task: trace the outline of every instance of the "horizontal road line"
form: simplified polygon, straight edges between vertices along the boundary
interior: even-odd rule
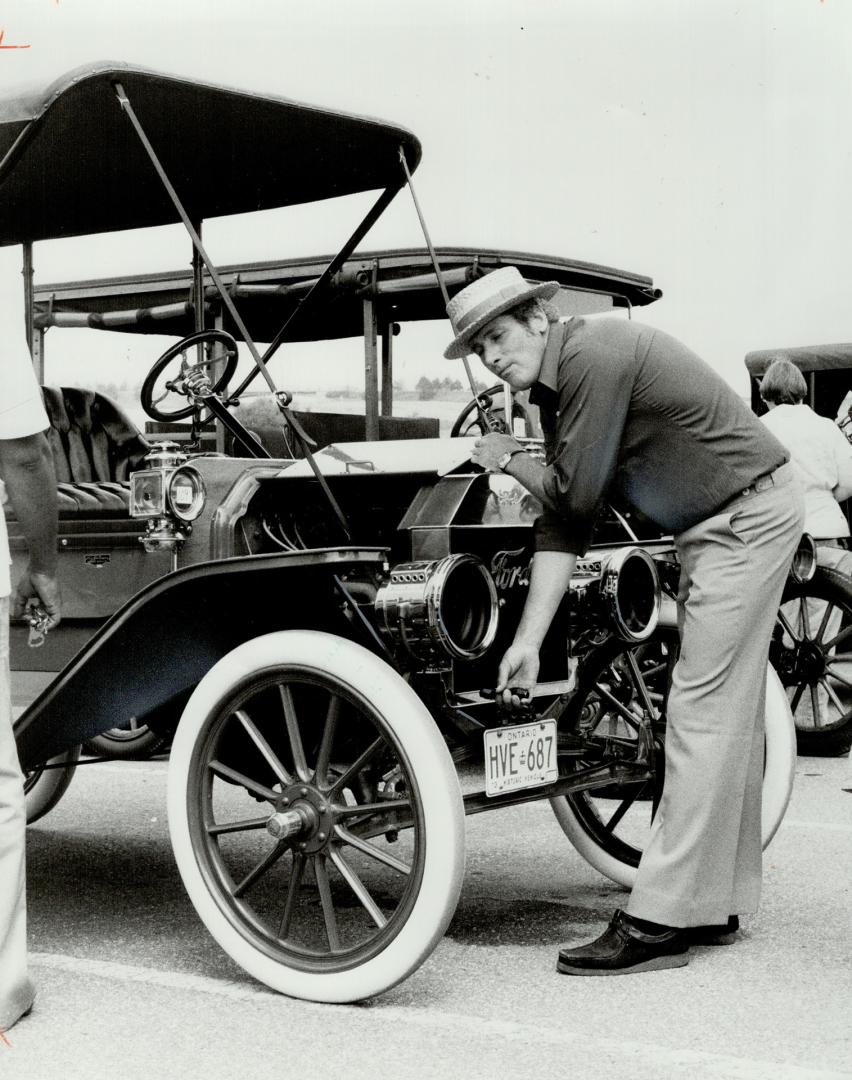
[[[789,819],[785,818],[782,822],[781,827],[807,828],[838,832],[852,832],[852,824],[848,824],[831,822],[823,822],[800,819]]]
[[[167,768],[155,768],[158,763],[138,762],[99,762],[91,767],[101,773],[105,772],[118,774],[130,772],[150,776],[166,776]]]
[[[168,989],[206,993],[233,1000],[248,1001],[262,1000],[268,1002],[280,999],[280,995],[262,985],[215,979],[184,972],[175,972],[112,961],[88,959],[61,954],[37,952],[27,954],[30,964],[87,976],[117,980],[123,982],[136,982]]]
[[[572,1032],[535,1024],[500,1020],[430,1009],[377,1004],[369,1013],[371,1021],[393,1024],[397,1030],[419,1026],[431,1032],[442,1029],[470,1036],[474,1033],[528,1045],[532,1036],[538,1045],[581,1046],[585,1053],[598,1050],[602,1053],[628,1056],[634,1068],[640,1064],[657,1069],[660,1075],[686,1075],[700,1068],[700,1076],[732,1080],[774,1080],[780,1075],[789,1080],[848,1080],[848,1073],[762,1060],[629,1040],[595,1038],[587,1033]],[[262,986],[216,979],[184,972],[174,972],[111,961],[88,959],[53,953],[30,952],[31,966],[64,971],[75,974],[194,993],[204,993],[236,1001],[269,1004],[277,1001],[281,1006],[328,1017],[328,1006],[286,998]],[[361,1023],[366,1016],[360,1005],[336,1005],[335,1016],[348,1012]]]

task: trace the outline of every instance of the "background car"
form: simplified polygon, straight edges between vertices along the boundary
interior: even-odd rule
[[[194,429],[191,415],[154,420],[140,406],[140,390],[149,368],[157,368],[146,341],[189,336],[196,326],[195,279],[191,269],[93,281],[38,284],[34,291],[34,337],[45,380],[51,444],[59,482],[61,573],[64,593],[64,622],[39,651],[27,648],[24,627],[12,631],[12,666],[35,690],[45,684],[116,609],[148,584],[177,568],[204,560],[273,549],[275,541],[248,528],[248,510],[225,527],[216,510],[239,476],[259,466],[197,457],[211,452],[239,458],[241,451],[222,424],[209,416]],[[440,357],[449,325],[428,250],[422,249],[371,252],[348,259],[336,273],[323,303],[286,333],[272,370],[289,387],[293,413],[319,450],[330,444],[449,437],[459,419],[465,432],[479,430],[462,367]],[[443,278],[453,290],[503,264],[517,265],[530,280],[558,280],[561,288],[554,302],[562,314],[622,313],[654,301],[662,294],[646,276],[556,257],[484,249],[438,248]],[[145,522],[129,516],[129,477],[152,447],[166,439],[191,452],[204,483],[204,507],[180,544],[144,551]],[[237,302],[249,331],[258,341],[270,341],[288,321],[331,257],[221,267],[221,279]],[[290,460],[304,451],[287,433],[272,394],[254,382],[241,392],[236,413],[275,459]],[[115,384],[115,364],[99,370],[100,382],[81,387],[86,350],[54,340],[57,327],[68,340],[81,330],[99,330],[121,355],[132,342],[140,366],[121,387]],[[208,276],[204,280],[203,317],[210,328],[237,331]],[[232,394],[254,369],[244,347],[228,392]],[[172,396],[171,412],[190,413],[185,399]],[[169,372],[158,372],[151,389],[159,396]],[[531,435],[536,432],[534,407],[523,405]],[[504,401],[501,387],[491,406],[498,415]],[[113,752],[133,743],[116,735]],[[21,544],[12,536],[13,557],[20,558]],[[98,749],[108,749],[98,735]]]
[[[847,753],[852,745],[852,646],[848,643],[852,632],[852,575],[841,566],[818,566],[809,582],[788,582],[770,657],[788,692],[795,721],[798,747],[802,753],[829,756]],[[760,379],[774,359],[785,358],[801,369],[809,389],[806,403],[817,413],[838,423],[849,439],[850,427],[852,344],[840,343],[749,352],[744,360],[750,377],[752,407],[759,415],[767,410],[759,395]],[[842,504],[848,520],[852,511],[852,499]]]

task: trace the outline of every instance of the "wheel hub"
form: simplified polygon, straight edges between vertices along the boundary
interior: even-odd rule
[[[800,643],[795,657],[794,674],[797,680],[813,682],[820,678],[825,672],[826,668],[824,654],[817,644],[809,640],[805,640]]]
[[[295,850],[309,854],[315,853],[327,847],[333,832],[335,821],[334,811],[327,797],[318,789],[309,784],[299,783],[286,788],[279,799],[275,813],[271,815],[266,824],[267,831],[278,840],[288,842]]]

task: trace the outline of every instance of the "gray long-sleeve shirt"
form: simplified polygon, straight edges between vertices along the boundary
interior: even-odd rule
[[[530,400],[539,407],[546,448],[545,489],[552,507],[536,521],[536,549],[584,553],[590,542],[596,510],[604,496],[624,499],[666,531],[677,533],[707,518],[740,491],[788,459],[787,452],[721,378],[707,364],[670,335],[632,321],[575,319],[551,324],[539,379],[530,392]]]

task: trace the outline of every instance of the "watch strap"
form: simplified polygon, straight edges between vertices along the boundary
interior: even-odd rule
[[[501,455],[497,463],[498,468],[500,471],[504,471],[509,462],[515,455],[524,453],[523,449],[519,448],[515,448]]]

